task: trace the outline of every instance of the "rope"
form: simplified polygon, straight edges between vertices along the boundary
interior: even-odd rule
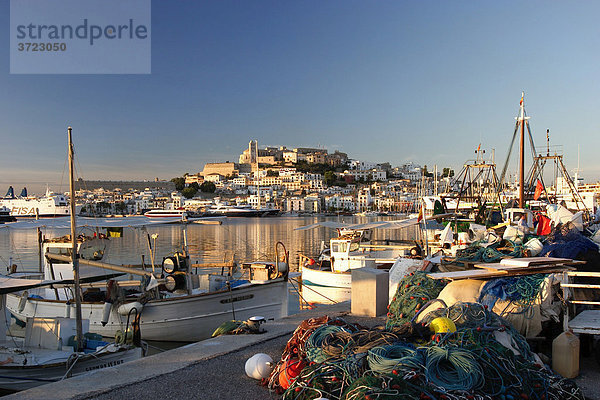
[[[525,339],[504,320],[480,303],[458,303],[432,312],[423,317],[425,325],[408,323],[387,329],[379,327],[367,329],[339,320],[331,320],[327,317],[303,321],[290,340],[282,356],[282,360],[294,356],[306,365],[285,392],[273,383],[280,373],[275,370],[269,382],[269,388],[283,395],[283,400],[307,400],[321,397],[333,400],[449,399],[456,400],[479,399],[513,399],[584,400],[582,393],[572,381],[561,378],[537,363]],[[433,335],[431,342],[421,339],[432,335],[426,325],[437,316],[446,316],[455,322],[458,331]],[[498,334],[505,336],[511,344],[506,347],[496,339]]]
[[[476,360],[473,354],[467,350],[455,348],[445,348],[434,346],[427,349],[425,373],[428,380],[434,384],[449,390],[469,390],[479,388],[483,382],[483,371],[480,365]]]
[[[398,374],[398,371],[410,372],[414,370],[421,370],[424,359],[423,355],[416,350],[413,346],[406,344],[397,344],[395,345],[381,346],[375,347],[368,352],[368,360],[370,369],[378,373],[389,374],[391,373]]]
[[[314,362],[322,362],[331,357],[331,355],[327,353],[323,347],[325,344],[328,336],[334,333],[347,332],[341,327],[333,325],[323,325],[315,330],[308,339],[306,343],[306,356],[309,361]]]

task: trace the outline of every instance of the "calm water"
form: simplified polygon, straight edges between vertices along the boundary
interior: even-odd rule
[[[221,262],[233,258],[237,262],[264,260],[273,260],[275,256],[275,244],[279,241],[283,242],[290,254],[291,271],[298,270],[298,255],[317,256],[323,241],[327,242],[337,232],[333,229],[320,227],[316,229],[297,231],[296,228],[326,220],[337,220],[350,223],[363,223],[378,220],[398,219],[398,217],[288,217],[274,217],[272,218],[231,218],[224,220],[223,225],[208,225],[190,224],[186,226],[189,252],[193,263]],[[103,261],[115,264],[141,264],[143,254],[146,264],[150,265],[150,256],[147,235],[159,234],[155,242],[156,258],[155,264],[160,266],[163,256],[182,248],[184,238],[183,225],[155,225],[145,228],[124,228],[123,237],[110,239]],[[14,264],[18,265],[17,271],[38,271],[38,253],[37,234],[35,230],[21,230],[0,228],[0,273],[7,273],[10,258]],[[415,237],[415,228],[400,230],[375,230],[372,239],[383,239],[405,240]],[[294,281],[290,281],[289,290],[289,314],[297,313],[300,309],[299,298]],[[151,342],[150,354],[182,345],[179,343]],[[69,229],[47,229],[42,232],[48,238],[59,237],[69,233]],[[94,233],[90,228],[83,228],[78,231],[88,234]]]
[[[274,217],[272,218],[231,218],[224,220],[223,225],[208,225],[190,224],[186,226],[189,252],[193,263],[221,262],[233,258],[238,262],[274,259],[275,245],[278,241],[283,242],[290,254],[291,270],[297,270],[298,258],[299,253],[309,256],[318,255],[323,241],[327,243],[336,233],[334,229],[320,227],[315,229],[299,231],[294,230],[299,227],[326,220],[338,220],[338,217]],[[143,254],[146,264],[150,263],[147,235],[158,234],[155,247],[156,253],[156,264],[160,264],[163,256],[182,248],[184,237],[182,225],[154,225],[144,229],[136,228],[125,228],[123,237],[111,239],[103,261],[115,264],[141,264]],[[2,228],[0,232],[0,272],[6,271],[11,257],[13,262],[18,265],[18,271],[35,271],[38,267],[38,248],[35,230],[19,230]],[[400,230],[374,230],[373,239],[409,239],[415,236],[414,228]],[[394,219],[398,217],[339,217],[340,221],[351,223],[361,223],[385,219]],[[49,238],[65,235],[70,232],[66,229],[47,229],[42,232]],[[94,232],[89,228],[81,228],[82,232],[89,234]]]

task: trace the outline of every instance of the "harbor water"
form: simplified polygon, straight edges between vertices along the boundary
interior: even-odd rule
[[[233,260],[238,263],[262,260],[273,260],[275,256],[275,246],[278,241],[283,242],[290,254],[290,271],[298,271],[298,259],[300,254],[316,258],[324,244],[328,244],[329,239],[337,234],[335,229],[322,227],[306,230],[295,230],[300,227],[327,220],[349,223],[363,223],[381,220],[401,219],[405,217],[358,217],[354,216],[326,217],[320,216],[290,217],[283,216],[264,218],[226,218],[221,225],[186,224],[152,225],[142,228],[124,228],[122,237],[113,238],[109,240],[103,261],[114,264],[140,265],[143,259],[146,266],[150,267],[151,262],[149,240],[155,252],[155,264],[159,272],[163,257],[182,249],[186,237],[192,264],[217,263]],[[0,273],[8,273],[11,264],[16,264],[18,272],[33,272],[39,270],[39,256],[36,229],[15,229],[3,227],[0,230]],[[416,227],[400,230],[374,230],[373,240],[409,240],[415,237]],[[297,282],[290,280],[289,289],[289,314],[297,313],[300,308],[300,297]],[[70,233],[67,229],[42,228],[43,235],[47,238],[59,237]],[[89,235],[94,235],[94,228],[80,227],[77,232]],[[106,232],[102,228],[98,232]]]
[[[147,236],[158,235],[154,243],[157,266],[162,261],[162,257],[181,249],[184,243],[184,227],[186,232],[189,253],[192,263],[203,263],[222,262],[233,258],[237,263],[242,262],[274,259],[275,245],[278,241],[283,242],[290,254],[291,271],[298,270],[298,255],[317,256],[323,243],[328,244],[329,239],[337,234],[335,229],[322,227],[306,230],[296,230],[296,228],[327,220],[348,223],[362,223],[380,220],[392,220],[404,217],[358,217],[354,216],[332,217],[311,216],[303,217],[281,217],[265,218],[226,218],[221,225],[190,224],[152,225],[142,228],[124,228],[122,238],[111,238],[103,261],[115,264],[141,264],[143,255],[145,264],[150,266],[150,253]],[[38,253],[37,234],[35,230],[20,230],[3,227],[0,231],[0,271],[6,273],[10,258],[20,271],[38,271]],[[373,231],[373,240],[409,240],[415,237],[415,227],[401,230],[382,229]],[[68,229],[41,229],[46,238],[58,237],[69,233]],[[88,227],[80,227],[77,232],[92,235],[95,229]]]

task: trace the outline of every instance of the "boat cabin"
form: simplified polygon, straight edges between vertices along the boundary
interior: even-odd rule
[[[532,211],[528,209],[518,208],[507,208],[505,211],[505,221],[510,223],[512,225],[518,225],[518,224],[523,214],[526,216],[527,225],[532,229],[534,225],[534,215]]]
[[[377,268],[387,265],[391,265],[399,256],[405,256],[409,254],[409,246],[381,245],[370,245],[371,230],[346,230],[337,237],[330,240],[330,256],[331,270],[335,272],[344,272],[351,269],[364,267]]]

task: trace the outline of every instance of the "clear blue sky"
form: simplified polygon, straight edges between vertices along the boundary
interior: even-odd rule
[[[564,2],[554,1],[376,1],[152,1],[152,73],[148,75],[9,75],[9,0],[0,0],[0,40],[4,49],[0,54],[0,130],[1,134],[0,191],[10,184],[38,189],[48,183],[54,190],[66,189],[66,126],[72,125],[81,176],[87,179],[166,179],[201,170],[205,162],[235,161],[250,139],[258,139],[259,145],[318,146],[344,151],[354,158],[398,165],[408,161],[458,169],[480,143],[488,150],[494,148],[500,165],[503,161],[511,138],[522,89],[536,142],[540,146],[549,127],[553,144],[563,144],[567,167],[571,170],[577,165],[577,144],[581,145],[581,166],[587,181],[600,179],[598,150],[600,123],[600,23],[600,3],[587,1]]]

